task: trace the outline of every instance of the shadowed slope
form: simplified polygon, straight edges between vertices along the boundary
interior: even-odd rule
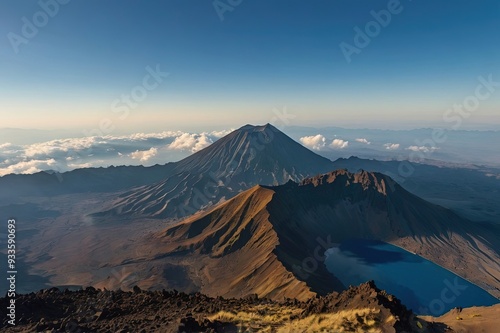
[[[390,178],[381,174],[362,171],[354,175],[342,169],[296,183],[292,182],[276,187],[255,187],[206,213],[199,213],[168,229],[158,236],[163,245],[154,245],[161,253],[188,257],[200,263],[201,278],[204,286],[202,291],[208,294],[233,296],[239,293],[255,293],[264,296],[276,298],[280,296],[304,298],[312,292],[321,294],[343,288],[339,281],[326,271],[321,256],[326,249],[343,240],[363,238],[388,242],[405,248],[437,263],[478,284],[493,294],[500,283],[499,257],[486,239],[484,230],[448,210],[425,201],[407,192]]]
[[[266,206],[272,199],[274,192],[260,186],[256,186],[232,199],[206,214],[198,214],[171,228],[159,236],[163,243],[161,250],[171,254],[185,254],[196,257],[197,263],[203,263],[200,268],[204,278],[203,292],[212,295],[222,295],[228,297],[240,297],[255,293],[261,297],[280,299],[284,297],[293,297],[301,299],[306,299],[314,295],[305,283],[296,279],[292,273],[288,271],[272,251],[279,245],[279,239],[270,222]]]

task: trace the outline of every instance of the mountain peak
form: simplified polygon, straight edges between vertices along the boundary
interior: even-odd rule
[[[367,190],[371,188],[384,195],[387,195],[387,188],[389,185],[392,189],[395,183],[391,178],[380,173],[372,172],[361,170],[355,173],[352,173],[345,169],[340,169],[305,179],[298,184],[303,186],[312,184],[315,187],[320,185],[337,183],[341,183],[341,186],[347,187],[353,184],[357,184],[362,186],[363,190]]]
[[[277,132],[279,130],[278,129],[269,123],[267,123],[263,125],[255,125],[247,124],[243,126],[237,130],[236,131],[255,132],[260,132],[270,130]]]

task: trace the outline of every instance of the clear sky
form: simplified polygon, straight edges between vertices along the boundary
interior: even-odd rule
[[[219,0],[219,14],[211,1],[175,0],[166,1],[96,0],[61,0],[56,11],[55,0],[28,1],[2,0],[0,4],[0,127],[52,129],[71,128],[78,130],[95,128],[103,118],[111,123],[103,127],[123,132],[210,127],[233,128],[246,123],[264,123],[272,121],[274,107],[297,116],[291,122],[295,125],[397,128],[402,127],[443,126],[443,116],[447,109],[475,94],[479,75],[500,82],[500,0],[404,0],[397,6],[386,0],[318,0],[314,1],[278,0]],[[463,121],[463,128],[500,128],[500,85]],[[348,62],[340,46],[348,44],[355,47],[355,26],[364,31],[368,22],[375,20],[371,12],[385,10],[390,6],[393,10],[389,23],[372,29],[369,44],[357,48]],[[158,86],[153,78],[147,78],[147,67],[169,73]],[[134,91],[142,100],[126,105],[121,95],[130,95]],[[142,89],[144,77],[149,90]]]

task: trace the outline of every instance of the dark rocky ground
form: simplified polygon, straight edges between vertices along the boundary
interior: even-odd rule
[[[296,314],[290,317],[291,321],[318,314],[333,313],[343,310],[370,308],[380,309],[381,319],[396,318],[392,322],[380,321],[380,331],[385,332],[442,332],[446,328],[436,324],[428,323],[416,318],[398,299],[376,288],[373,282],[368,282],[339,294],[334,293],[326,296],[313,298],[306,302],[288,299],[278,302],[251,296],[243,299],[234,299],[212,298],[199,293],[193,294],[180,293],[176,291],[143,291],[136,287],[133,291],[101,291],[90,287],[84,290],[74,291],[61,291],[54,288],[24,295],[18,295],[16,299],[16,326],[10,326],[4,315],[0,324],[0,330],[4,332],[230,332],[257,332],[263,330],[259,323],[243,324],[237,320],[223,321],[206,319],[222,310],[236,314],[242,311],[250,312],[258,306],[260,314],[266,314],[266,308],[270,311],[292,309]],[[0,306],[3,311],[8,306],[9,298],[0,298]],[[346,323],[345,332],[356,330],[356,323]],[[278,322],[274,327],[266,326],[271,333],[280,327]],[[417,327],[417,319],[422,324],[423,328]]]

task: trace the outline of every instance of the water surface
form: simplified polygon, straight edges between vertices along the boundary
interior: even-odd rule
[[[387,243],[364,240],[352,240],[341,243],[338,247],[331,248],[326,253],[327,257],[325,261],[328,270],[338,277],[346,285],[357,285],[373,279],[379,289],[383,289],[399,298],[404,304],[418,314],[438,316],[447,312],[455,307],[489,306],[500,302],[484,290],[449,271],[419,256]]]

